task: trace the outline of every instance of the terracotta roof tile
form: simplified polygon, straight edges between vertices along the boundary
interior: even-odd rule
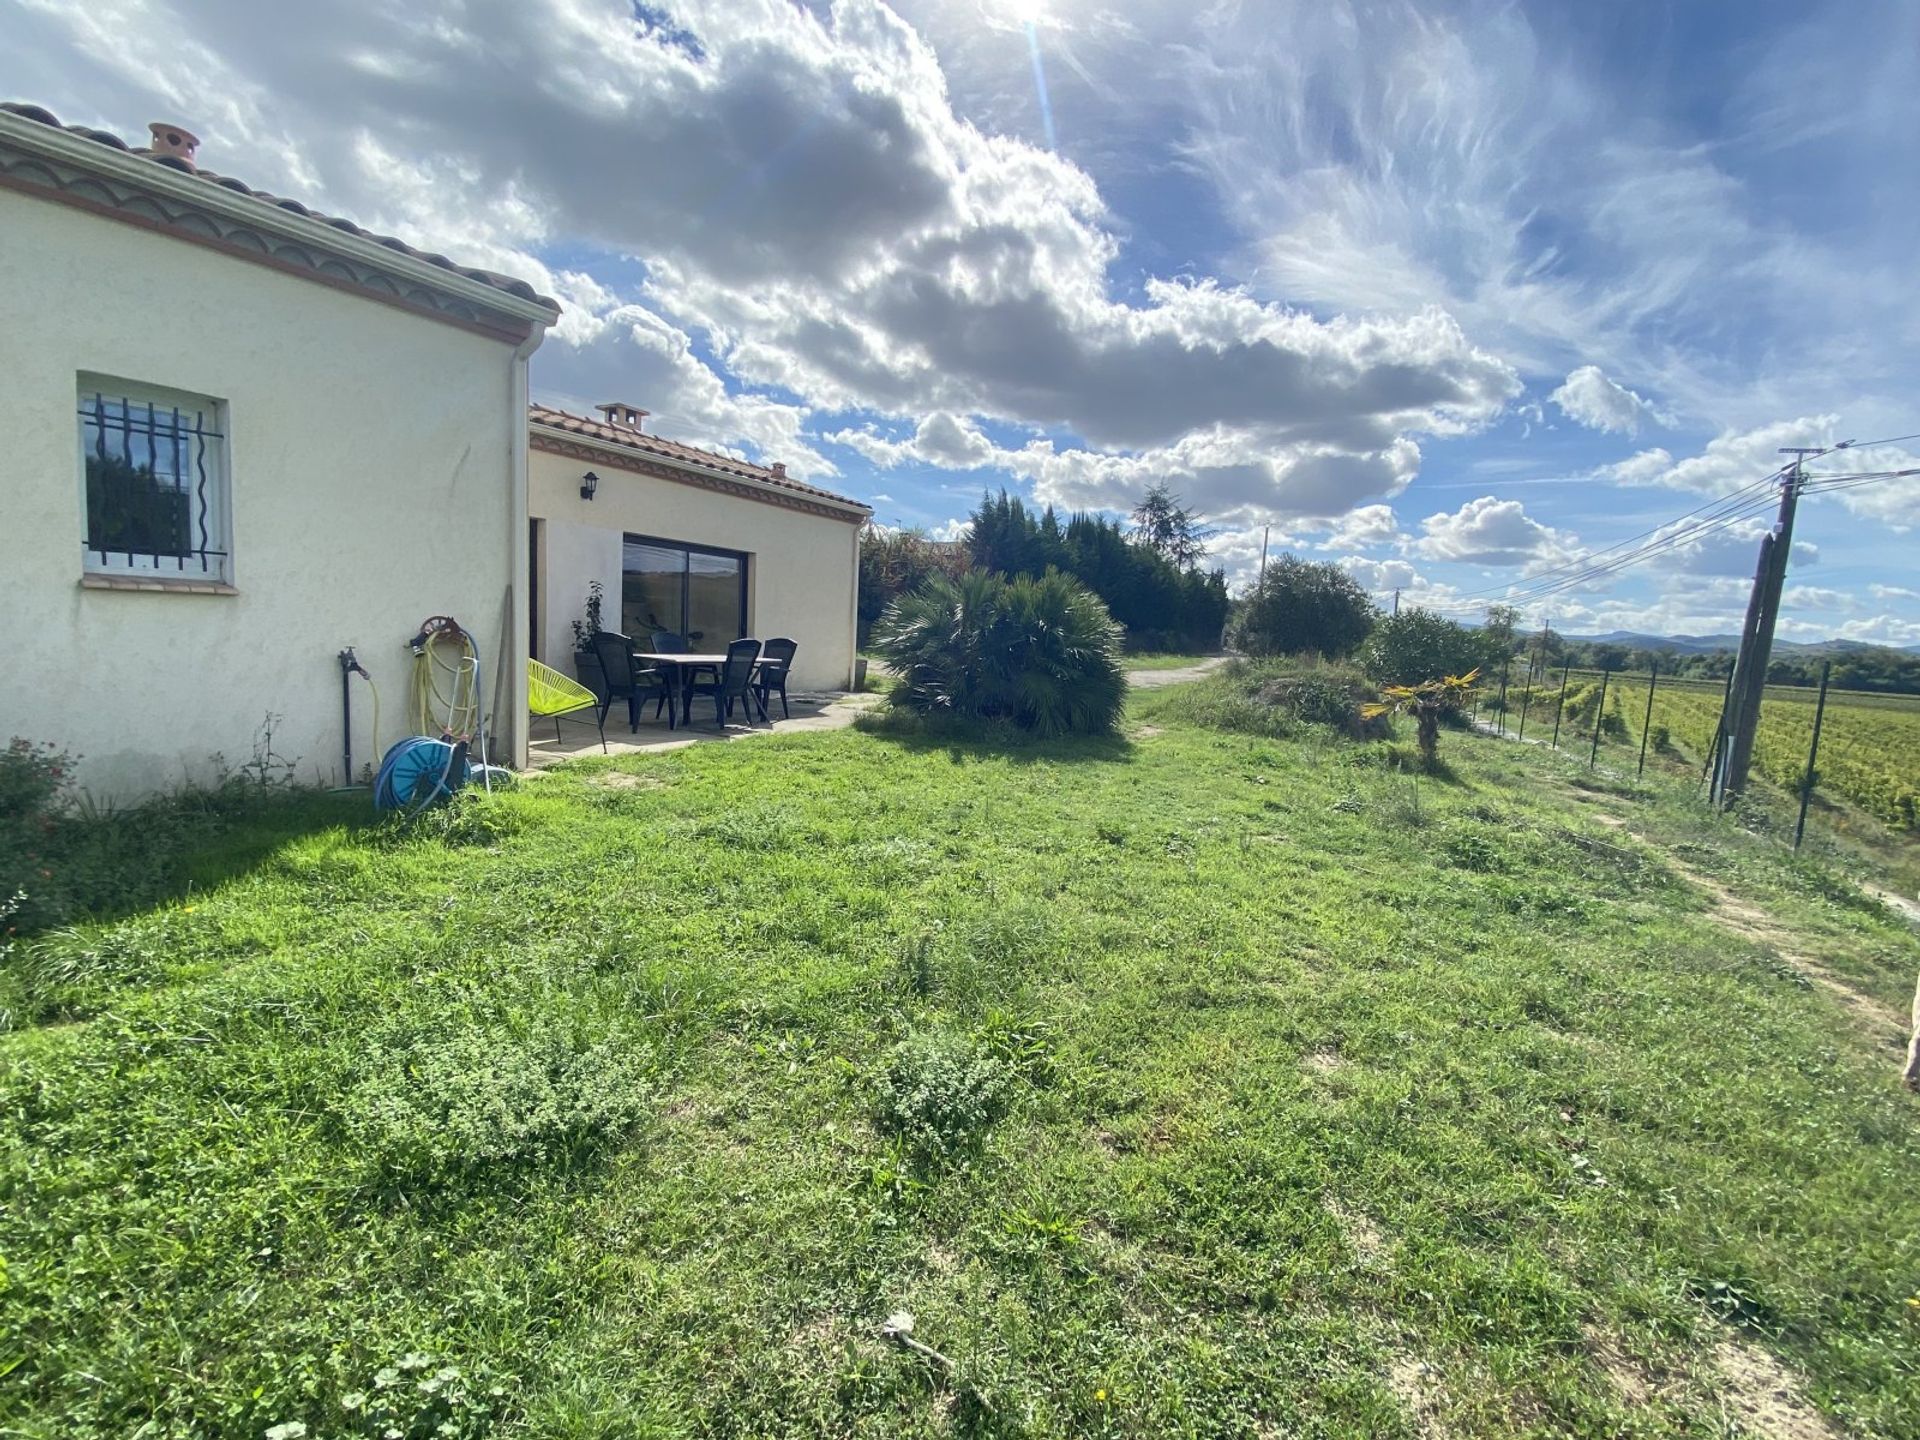
[[[701,467],[870,512],[871,508],[852,498],[794,480],[771,469],[727,455],[683,444],[655,435],[580,416],[535,403],[529,407],[530,422],[581,435],[609,445],[628,449],[660,458],[687,462]]]
[[[106,131],[78,125],[63,125],[55,115],[40,106],[15,102],[0,102],[0,111],[56,129],[188,175],[193,175],[211,184],[355,236],[363,237],[401,254],[486,285],[517,298],[541,305],[559,315],[559,302],[540,294],[522,279],[479,268],[461,266],[441,254],[418,250],[393,237],[374,234],[346,219],[317,212],[295,200],[257,190],[232,177],[223,176],[177,158],[128,145],[121,137]]]

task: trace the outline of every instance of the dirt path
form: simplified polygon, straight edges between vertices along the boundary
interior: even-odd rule
[[[1229,657],[1215,656],[1206,659],[1195,665],[1175,669],[1145,670],[1130,670],[1125,673],[1130,685],[1139,688],[1154,688],[1197,680],[1225,664]]]
[[[1686,865],[1662,847],[1657,847],[1665,863],[1709,899],[1712,917],[1725,929],[1773,951],[1785,963],[1842,1004],[1858,1031],[1877,1045],[1884,1045],[1905,1052],[1910,1034],[1907,1018],[1886,1003],[1861,991],[1854,984],[1832,970],[1762,909],[1731,891],[1720,882]],[[1593,818],[1612,829],[1627,830],[1627,822],[1616,814],[1600,813]]]

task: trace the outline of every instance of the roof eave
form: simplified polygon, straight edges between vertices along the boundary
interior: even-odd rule
[[[799,500],[840,511],[849,520],[863,520],[873,513],[871,507],[856,501],[811,489],[803,491],[771,483],[753,476],[702,465],[685,459],[621,444],[603,437],[530,419],[530,430],[556,440],[588,446],[616,461],[622,458],[675,468],[731,485],[749,487],[776,501]]]
[[[128,184],[385,271],[407,281],[457,297],[470,306],[529,325],[550,326],[558,319],[557,311],[549,305],[520,298],[494,286],[394,250],[365,236],[351,234],[312,217],[302,216],[251,195],[244,195],[130,152],[123,152],[59,128],[0,111],[0,139],[23,150],[106,175]]]

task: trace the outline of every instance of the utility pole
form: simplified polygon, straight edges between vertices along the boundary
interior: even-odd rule
[[[1263,587],[1268,551],[1268,543],[1270,535],[1270,524],[1263,527],[1263,539],[1259,572],[1259,585]]]
[[[1780,452],[1796,457],[1781,484],[1781,501],[1775,526],[1762,543],[1730,697],[1718,799],[1723,807],[1744,790],[1748,777],[1775,630],[1790,552],[1797,504],[1805,483],[1804,456],[1822,453],[1821,447],[1783,447]]]
[[[1400,587],[1395,587],[1393,594],[1393,598],[1392,615],[1397,616],[1399,609],[1400,596],[1401,592]]]

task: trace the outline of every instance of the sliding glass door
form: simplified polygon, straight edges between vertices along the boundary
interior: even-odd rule
[[[747,558],[746,554],[649,537],[626,535],[623,550],[622,630],[646,648],[655,632],[666,631],[686,636],[691,649],[719,651],[730,641],[747,634]]]

